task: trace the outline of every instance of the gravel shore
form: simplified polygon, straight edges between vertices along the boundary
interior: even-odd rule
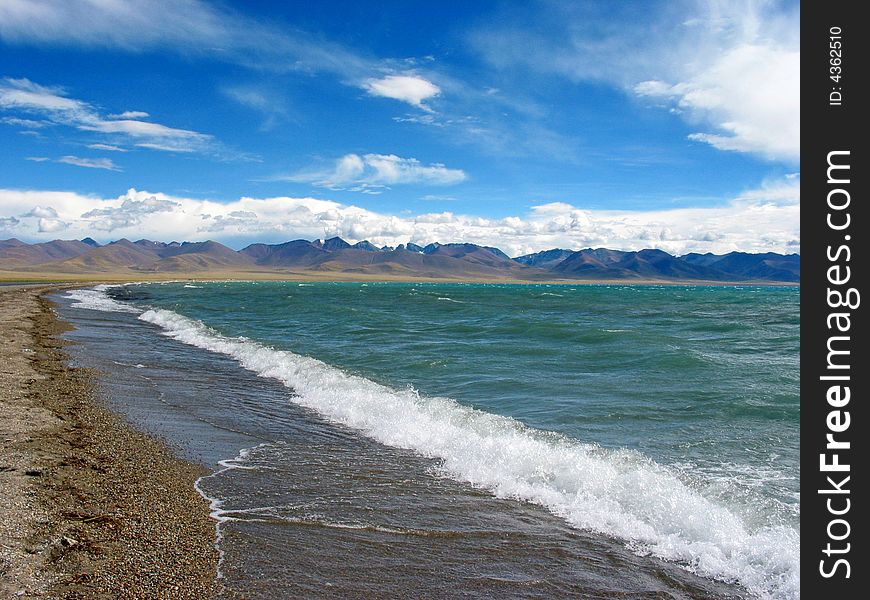
[[[0,291],[0,525],[0,597],[85,598],[208,598],[216,594],[215,576],[218,557],[214,547],[215,527],[206,503],[192,487],[205,468],[175,458],[164,444],[138,431],[94,400],[94,382],[86,370],[68,367],[58,335],[68,326],[56,320],[49,301],[41,297],[46,286],[1,286]]]

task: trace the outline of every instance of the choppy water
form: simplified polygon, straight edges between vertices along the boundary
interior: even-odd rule
[[[60,311],[77,325],[78,361],[103,369],[109,399],[137,423],[166,437],[189,456],[216,468],[198,484],[221,520],[222,576],[228,587],[255,597],[310,595],[412,595],[645,597],[664,592],[676,597],[727,597],[746,593],[788,599],[799,595],[799,363],[799,291],[794,288],[421,284],[175,283],[70,292]]]

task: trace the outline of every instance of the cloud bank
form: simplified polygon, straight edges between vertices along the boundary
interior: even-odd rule
[[[178,197],[132,189],[116,198],[106,199],[69,192],[0,189],[0,230],[6,236],[35,240],[92,236],[103,242],[123,237],[156,239],[165,241],[216,239],[237,247],[256,241],[278,242],[298,238],[310,239],[340,236],[352,242],[366,239],[378,245],[465,241],[498,247],[513,256],[556,247],[575,249],[597,247],[630,250],[657,248],[673,253],[747,251],[799,252],[800,224],[799,177],[769,182],[757,189],[749,190],[720,207],[645,211],[586,210],[563,202],[534,205],[524,215],[490,218],[446,212],[405,216],[389,215],[325,199],[284,197],[264,198],[244,197],[229,203]]]

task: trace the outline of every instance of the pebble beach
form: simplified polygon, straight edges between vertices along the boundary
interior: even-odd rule
[[[215,523],[209,516],[209,504],[195,491],[194,482],[205,473],[204,467],[179,460],[163,442],[142,433],[102,406],[92,375],[86,370],[69,366],[59,336],[68,326],[56,318],[50,302],[42,297],[52,286],[0,286],[0,543],[0,597],[43,598],[208,598],[218,591],[215,579],[218,556],[215,546]]]

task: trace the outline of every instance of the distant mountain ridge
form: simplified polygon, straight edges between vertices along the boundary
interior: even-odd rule
[[[553,268],[570,256],[575,251],[562,249],[554,249],[521,256],[512,259],[516,261],[529,266],[545,268]]]
[[[695,264],[702,261],[707,266],[724,272],[736,274],[749,278],[772,279],[770,280],[800,282],[800,255],[795,254],[783,255],[772,253],[753,254],[741,252],[733,252],[725,255],[701,254],[692,253],[681,257],[686,261]]]
[[[730,252],[722,255],[692,253],[682,256],[675,256],[661,250],[620,251],[603,248],[578,250],[553,249],[512,258],[497,248],[468,243],[432,243],[422,246],[412,243],[379,247],[366,240],[351,244],[338,236],[323,240],[294,240],[277,244],[255,243],[237,251],[215,241],[191,242],[161,242],[141,239],[134,242],[124,239],[101,245],[90,238],[29,244],[16,239],[0,240],[0,271],[20,273],[96,274],[103,273],[140,274],[277,273],[296,274],[313,273],[337,273],[395,277],[445,279],[504,279],[533,281],[572,280],[751,282],[777,282],[798,283],[800,279],[800,255],[792,254]]]

